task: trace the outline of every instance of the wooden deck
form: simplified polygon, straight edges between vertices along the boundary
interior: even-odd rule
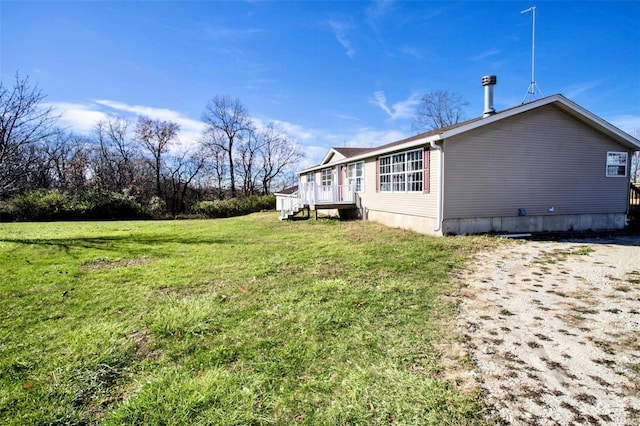
[[[291,219],[298,213],[305,210],[314,210],[316,219],[318,210],[338,210],[341,217],[343,211],[353,210],[357,209],[355,189],[349,185],[316,185],[312,183],[301,184],[296,191],[290,194],[282,194],[280,209],[281,211],[280,220]]]
[[[320,202],[315,204],[310,205],[311,210],[324,210],[335,209],[339,210],[348,209],[353,209],[357,208],[356,203],[324,203]]]

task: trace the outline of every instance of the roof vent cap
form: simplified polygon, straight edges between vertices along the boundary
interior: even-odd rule
[[[482,84],[484,87],[484,106],[483,117],[485,118],[495,114],[495,110],[493,106],[494,100],[494,92],[493,88],[497,83],[497,77],[494,75],[487,75],[482,77]]]

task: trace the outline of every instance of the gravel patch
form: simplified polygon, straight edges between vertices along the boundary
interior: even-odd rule
[[[566,425],[571,424],[640,425],[640,237],[616,237],[556,242],[520,241],[509,242],[489,252],[477,253],[469,271],[463,277],[458,325],[476,368],[472,376],[485,393],[487,401],[494,409],[494,418],[497,422],[518,425]]]

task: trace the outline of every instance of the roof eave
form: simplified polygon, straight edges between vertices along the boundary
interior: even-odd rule
[[[603,119],[566,98],[562,97],[558,105],[563,111],[567,112],[577,118],[587,122],[590,125],[610,137],[623,146],[634,151],[640,150],[640,140],[634,137]]]
[[[623,131],[561,95],[557,94],[529,102],[513,108],[499,112],[488,117],[477,120],[471,120],[466,124],[448,130],[444,130],[440,133],[423,137],[411,138],[408,142],[380,149],[374,149],[363,154],[338,160],[330,165],[338,165],[348,163],[407,149],[446,139],[475,129],[509,117],[514,116],[545,105],[553,104],[577,119],[585,122],[589,125],[610,137],[623,146],[634,151],[640,151],[640,140]],[[297,174],[302,174],[327,168],[324,159],[322,164],[305,169]],[[326,160],[334,150],[332,148],[325,158]]]
[[[570,114],[575,118],[583,121],[615,140],[620,144],[632,150],[640,150],[640,141],[632,136],[614,126],[601,118],[561,95],[553,95],[548,97],[533,101],[511,109],[499,112],[495,114],[477,121],[443,132],[442,137],[444,139],[452,137],[486,125],[545,105],[554,104],[564,111]]]
[[[325,156],[321,162],[320,165],[324,165],[328,163],[332,156],[333,156],[339,153],[333,148],[330,148],[330,149]]]
[[[330,166],[334,166],[344,164],[351,163],[386,154],[393,152],[400,151],[427,144],[433,141],[438,141],[442,139],[441,134],[431,135],[427,137],[413,139],[405,143],[381,149],[374,149],[365,153],[355,156],[346,158],[330,163]],[[296,174],[300,175],[315,171],[321,170],[327,168],[328,165],[324,161],[318,165],[300,171]],[[330,151],[330,154],[333,150],[333,147]]]
[[[539,107],[545,105],[565,99],[560,95],[554,95],[544,98],[521,105],[517,107],[502,111],[499,111],[487,117],[471,122],[468,124],[443,132],[442,137],[444,139],[461,134],[492,123],[498,121],[508,118]]]

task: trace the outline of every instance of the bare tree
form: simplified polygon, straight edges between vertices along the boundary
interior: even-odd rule
[[[189,154],[185,153],[180,156],[170,158],[168,162],[169,173],[168,180],[170,194],[166,195],[170,202],[171,210],[174,215],[185,211],[187,194],[194,179],[204,170],[207,160],[207,155],[204,151],[200,150]]]
[[[258,184],[258,172],[257,163],[260,152],[262,148],[262,140],[256,132],[251,132],[242,142],[238,147],[237,152],[237,165],[239,170],[239,174],[242,180],[242,189],[245,195],[255,194]]]
[[[227,96],[216,96],[207,103],[203,116],[203,120],[207,125],[207,133],[210,133],[208,139],[211,143],[215,144],[227,155],[231,197],[236,197],[236,182],[234,164],[234,150],[235,144],[240,142],[247,137],[253,129],[253,123],[246,109],[238,99],[233,100]]]
[[[133,189],[136,178],[135,161],[137,157],[137,148],[133,138],[132,131],[133,124],[124,118],[111,116],[97,122],[95,128],[95,133],[98,144],[97,150],[98,156],[96,166],[99,170],[97,177],[103,187],[115,191],[120,192]]]
[[[22,80],[17,72],[15,86],[10,90],[0,81],[0,197],[15,191],[19,188],[19,183],[22,178],[36,151],[34,145],[44,141],[54,133],[54,126],[59,116],[54,115],[51,107],[42,107],[41,103],[46,96],[36,86],[31,87],[27,77]]]
[[[43,176],[46,176],[47,182],[41,182],[39,186],[45,188],[58,188],[66,192],[72,193],[76,193],[86,189],[88,182],[89,158],[89,150],[87,147],[87,141],[82,137],[60,131],[46,142],[42,146],[40,155],[45,166],[45,170],[43,170]]]
[[[136,135],[142,146],[150,155],[149,164],[153,170],[155,175],[156,195],[162,198],[162,181],[161,176],[163,164],[163,156],[168,150],[170,145],[177,136],[180,126],[176,123],[154,119],[144,116],[139,116],[136,126]]]
[[[438,129],[458,123],[464,119],[464,108],[470,104],[458,94],[444,90],[437,90],[426,93],[421,99],[412,124],[415,131],[426,131]]]
[[[204,134],[201,143],[202,149],[206,154],[206,159],[204,173],[213,177],[213,182],[212,186],[217,190],[217,198],[222,199],[224,198],[224,191],[228,176],[228,164],[225,152],[221,147],[220,143],[215,141],[216,134],[209,132]]]
[[[261,145],[261,156],[260,161],[261,167],[260,174],[263,194],[267,194],[271,192],[272,181],[286,172],[288,168],[294,165],[305,156],[300,146],[290,141],[271,123],[260,133]]]

